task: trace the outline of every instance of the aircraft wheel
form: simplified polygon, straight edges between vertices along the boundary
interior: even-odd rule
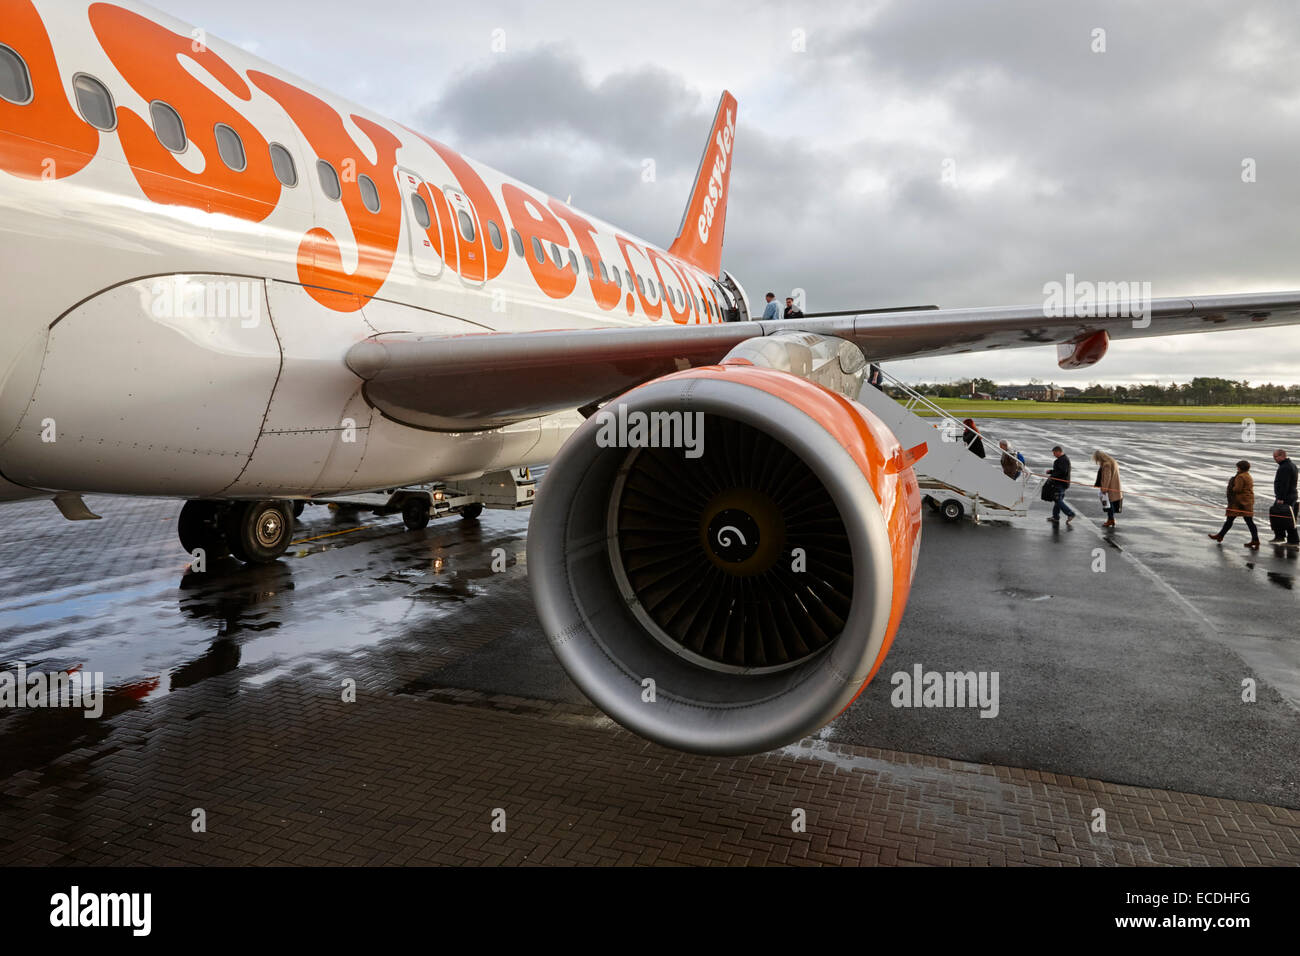
[[[428,526],[430,519],[430,507],[428,502],[419,497],[410,497],[403,502],[401,510],[403,522],[409,530],[421,530]]]
[[[292,514],[295,519],[302,515],[306,506],[306,502],[302,500],[295,500],[292,505]]]
[[[459,512],[461,517],[466,520],[472,520],[477,519],[482,513],[485,507],[480,503],[475,503],[461,508]]]
[[[949,499],[944,501],[941,507],[941,513],[944,519],[949,522],[955,522],[960,520],[964,513],[964,507],[960,502],[954,499]]]
[[[183,548],[192,555],[196,549],[204,549],[206,560],[213,561],[226,557],[230,553],[222,528],[222,513],[225,507],[223,502],[206,500],[193,500],[185,502],[178,519],[178,535]]]
[[[290,505],[284,501],[265,500],[250,502],[234,502],[227,512],[224,520],[225,534],[232,555],[245,563],[264,564],[273,562],[285,552],[292,536],[293,521]]]

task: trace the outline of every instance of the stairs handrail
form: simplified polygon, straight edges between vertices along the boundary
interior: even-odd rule
[[[965,440],[966,425],[963,421],[918,391],[877,366],[883,383],[901,391],[909,398],[903,407],[911,413],[918,404],[936,416],[954,423],[962,437],[958,441],[969,449],[975,439]],[[997,443],[1002,439],[988,433],[977,431],[976,436],[984,441],[986,447],[992,441],[992,448],[987,457],[982,460],[998,469],[999,473],[1005,474],[1001,469],[1001,456],[1004,452]],[[1022,463],[1022,470],[1015,480],[1027,482],[1031,472],[1027,463]],[[1015,452],[1020,451],[1010,440],[1006,439]]]

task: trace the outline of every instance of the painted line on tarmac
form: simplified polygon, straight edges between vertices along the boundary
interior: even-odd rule
[[[356,532],[374,526],[368,524],[356,527],[329,533],[301,539],[291,542],[289,546],[306,543],[323,539]]]
[[[1101,541],[1117,551],[1143,574],[1158,585],[1195,620],[1202,625],[1212,634],[1217,634],[1217,629],[1207,616],[1193,605],[1189,600],[1151,568],[1112,539],[1107,537],[1099,527],[1091,521],[1081,518],[1083,525]]]
[[[1240,647],[1225,639],[1211,620],[1154,570],[1134,555],[1105,535],[1101,528],[1089,520],[1077,518],[1083,526],[1124,558],[1163,590],[1195,621],[1204,627],[1208,635],[1213,637],[1239,657],[1247,667],[1257,675],[1261,681],[1267,682],[1292,709],[1300,712],[1300,699],[1293,695],[1289,688],[1268,675],[1271,668],[1260,666],[1250,660]]]

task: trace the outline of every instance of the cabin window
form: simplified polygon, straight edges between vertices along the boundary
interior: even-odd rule
[[[544,264],[546,257],[539,239],[537,236],[533,236],[531,242],[534,256],[538,264]]]
[[[430,228],[432,222],[428,206],[423,197],[417,194],[411,194],[411,205],[415,220],[420,227],[426,230]]]
[[[555,242],[551,242],[550,246],[551,254],[554,263],[557,268],[563,268],[564,264],[562,255],[558,246]]]
[[[184,152],[188,144],[183,122],[176,110],[166,103],[157,100],[150,103],[150,113],[156,135],[162,145],[170,151],[177,153]]]
[[[324,160],[318,160],[316,166],[321,187],[326,197],[332,201],[340,200],[342,193],[340,181],[337,172],[331,164]]]
[[[296,186],[298,181],[295,162],[287,149],[278,143],[271,143],[269,149],[274,173],[281,184],[291,188]]]
[[[640,294],[644,297],[646,296],[645,284],[644,284],[642,276],[634,273],[638,290]]]
[[[583,255],[584,262],[588,278],[594,280],[595,272],[592,261],[588,255]]]
[[[510,232],[512,244],[517,255],[524,256],[524,248],[521,236],[520,235],[517,230],[512,228]]]
[[[568,250],[569,265],[574,275],[579,275],[579,268],[576,255],[572,249]]]
[[[245,150],[241,139],[236,131],[228,125],[218,123],[214,128],[214,132],[220,157],[227,167],[236,172],[243,172],[247,166]]]
[[[457,216],[460,232],[464,240],[468,242],[475,241],[476,232],[473,221],[467,212],[463,209],[458,209]]]
[[[504,249],[504,242],[500,228],[493,220],[488,220],[488,229],[489,235],[492,245],[495,250],[500,251]]]
[[[31,102],[33,93],[29,71],[23,59],[13,50],[7,46],[0,44],[0,99],[16,105],[25,105]]]
[[[358,177],[358,184],[364,206],[370,213],[378,213],[381,207],[380,199],[377,188],[374,182],[368,175],[363,174]]]
[[[79,111],[87,123],[99,130],[107,132],[113,130],[118,124],[113,99],[106,87],[95,78],[85,74],[76,74],[73,79],[73,87]]]
[[[661,279],[658,283],[658,287],[660,292],[661,298],[666,299],[668,298],[668,293],[666,288]]]
[[[600,273],[603,282],[608,283],[612,282],[602,258],[599,262]]]

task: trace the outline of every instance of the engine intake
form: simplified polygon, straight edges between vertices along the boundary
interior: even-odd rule
[[[610,716],[641,735],[677,749],[716,754],[756,753],[789,743],[822,726],[850,704],[882,662],[905,607],[920,533],[920,498],[910,460],[884,425],[863,407],[813,383],[780,372],[739,364],[679,372],[634,389],[588,420],[569,440],[548,469],[531,516],[527,564],[538,612],[554,651],[578,687]]]

